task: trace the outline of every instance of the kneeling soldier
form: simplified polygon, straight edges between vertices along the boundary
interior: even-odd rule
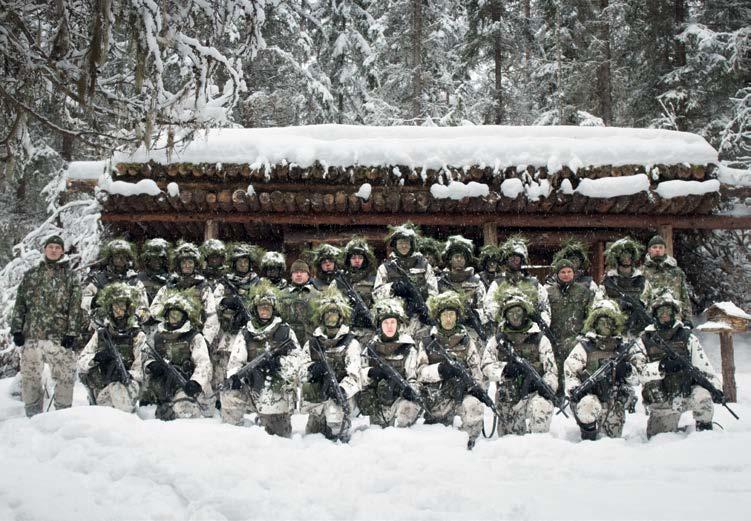
[[[117,282],[107,286],[97,295],[100,308],[106,315],[103,324],[99,324],[94,334],[83,350],[78,361],[79,377],[89,391],[90,404],[112,407],[128,412],[135,411],[138,401],[142,379],[141,354],[145,347],[146,336],[140,328],[135,315],[136,305],[140,298],[136,290],[125,283]]]
[[[245,412],[257,412],[260,423],[269,434],[287,437],[291,436],[291,416],[294,402],[293,397],[299,382],[300,372],[305,359],[293,330],[278,314],[278,291],[269,280],[262,280],[250,293],[250,319],[238,335],[232,347],[227,369],[230,388],[221,393],[222,418],[225,422],[241,426]]]
[[[200,395],[208,395],[211,391],[212,368],[206,342],[199,329],[201,309],[197,299],[192,292],[175,291],[165,295],[161,312],[157,317],[160,321],[154,337],[154,347],[147,346],[142,355],[145,378],[146,392],[149,400],[157,402],[156,417],[163,420],[170,420],[180,418],[199,418],[202,413],[199,403]]]
[[[355,408],[355,395],[360,391],[361,346],[349,328],[352,314],[352,309],[336,288],[329,287],[312,301],[313,323],[318,325],[303,349],[305,356],[310,356],[311,363],[307,367],[307,381],[303,385],[303,404],[302,411],[309,414],[305,433],[322,433],[329,439],[348,440],[352,414]],[[329,375],[329,370],[333,371],[334,375]]]
[[[426,392],[430,408],[426,423],[440,423],[451,426],[455,415],[459,415],[462,422],[461,429],[469,435],[468,448],[472,448],[482,429],[483,423],[484,405],[474,394],[483,391],[481,385],[483,378],[480,365],[481,361],[475,344],[465,327],[460,324],[464,308],[462,298],[457,292],[449,291],[430,297],[427,303],[431,318],[437,325],[431,327],[420,340],[421,352],[427,356],[420,365],[419,380]],[[462,378],[462,370],[469,375],[475,386],[469,386],[467,378]],[[459,367],[451,362],[457,362]]]
[[[632,386],[637,384],[638,380],[630,362],[632,344],[626,344],[622,336],[625,322],[625,318],[615,301],[604,299],[597,303],[585,320],[583,327],[584,335],[575,346],[564,362],[565,386],[572,403],[571,407],[581,430],[582,440],[595,440],[600,433],[612,438],[621,436],[625,420],[626,410],[635,407],[636,399]],[[597,373],[605,365],[606,371]]]

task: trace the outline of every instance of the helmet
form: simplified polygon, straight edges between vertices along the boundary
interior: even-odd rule
[[[202,261],[202,257],[199,248],[195,244],[187,242],[182,242],[175,248],[174,253],[174,257],[175,261],[179,263],[179,261],[186,258],[193,259],[197,265]]]
[[[113,302],[127,302],[127,315],[134,315],[137,302],[139,298],[137,290],[133,287],[123,282],[117,282],[106,285],[97,295],[97,302],[100,308],[109,312],[109,308]]]
[[[522,262],[525,263],[528,259],[528,247],[527,249],[528,240],[519,233],[508,238],[501,247],[504,261],[514,255],[518,255],[522,257]]]
[[[626,318],[615,301],[607,299],[603,299],[594,304],[584,322],[582,330],[584,332],[594,331],[594,327],[598,319],[602,317],[610,318],[615,326],[616,331],[615,335],[622,333]]]
[[[261,259],[260,265],[262,270],[267,269],[271,267],[279,267],[283,270],[287,269],[286,268],[286,258],[282,253],[274,251],[270,251],[265,253]]]
[[[314,266],[316,270],[320,270],[320,264],[325,260],[332,260],[338,268],[341,262],[342,253],[341,249],[331,245],[323,243],[315,248],[312,253],[314,261]]]
[[[615,267],[618,265],[618,258],[624,253],[630,253],[634,263],[642,256],[644,249],[643,245],[630,237],[624,237],[612,243],[605,251],[605,259],[608,266]]]
[[[431,319],[437,321],[441,313],[447,309],[454,309],[457,313],[457,319],[461,318],[465,308],[464,296],[454,291],[447,291],[436,295],[430,296],[426,303]]]
[[[442,256],[444,264],[448,264],[451,256],[455,253],[461,253],[465,258],[467,266],[474,264],[475,259],[473,254],[474,250],[474,245],[472,241],[460,235],[454,235],[448,237],[443,250]]]
[[[520,306],[526,311],[527,315],[532,315],[534,312],[534,306],[528,297],[524,292],[514,287],[510,287],[501,292],[500,288],[495,294],[495,298],[499,305],[498,308],[498,317],[499,321],[503,321],[505,312],[509,309],[516,306]]]
[[[206,259],[210,256],[218,256],[223,258],[227,256],[226,255],[227,250],[225,244],[221,241],[217,239],[208,239],[202,244],[200,248],[200,252],[203,258]]]
[[[660,306],[669,305],[674,308],[676,316],[680,315],[682,311],[682,305],[679,299],[674,294],[670,288],[662,287],[654,287],[649,293],[647,297],[647,308],[652,315]]]
[[[199,298],[196,295],[194,291],[188,290],[183,291],[175,289],[169,289],[163,301],[162,308],[157,318],[162,320],[166,320],[170,310],[175,309],[179,310],[185,313],[187,318],[194,327],[198,327],[201,321],[202,305]]]
[[[442,257],[441,257],[444,246],[442,242],[434,238],[419,236],[417,240],[417,250],[425,256],[431,256],[435,259],[436,263],[440,263]]]
[[[390,297],[378,300],[374,303],[371,312],[377,325],[379,324],[384,320],[388,318],[396,318],[401,323],[407,323],[407,318],[402,304],[399,299]]]
[[[344,256],[344,265],[347,269],[350,265],[350,260],[353,255],[358,254],[364,257],[363,269],[370,271],[375,271],[377,267],[375,256],[372,250],[365,239],[355,236],[347,243],[343,250]]]
[[[143,243],[141,255],[141,259],[146,259],[154,257],[158,257],[169,258],[171,248],[169,242],[161,238],[148,239]]]
[[[128,259],[130,264],[134,263],[136,259],[135,249],[132,243],[123,239],[116,239],[108,242],[100,251],[100,257],[104,264],[109,264],[113,256],[118,254],[125,255]]]
[[[411,254],[418,250],[418,237],[420,237],[419,229],[413,223],[408,222],[398,226],[389,226],[386,241],[392,248],[395,248],[396,242],[399,239],[409,239],[411,246]]]
[[[487,244],[481,249],[480,256],[480,266],[482,270],[487,269],[487,263],[491,260],[493,260],[500,264],[503,260],[503,251],[499,246],[491,244]]]
[[[337,311],[342,319],[342,323],[348,323],[352,315],[352,308],[347,300],[336,287],[329,286],[316,296],[311,302],[312,315],[311,316],[312,323],[317,324],[321,323],[326,313],[331,310]]]
[[[254,313],[257,306],[265,304],[271,305],[275,312],[279,311],[278,307],[280,292],[269,280],[262,279],[259,283],[251,288],[247,296],[252,308],[249,312]]]
[[[562,243],[562,248],[553,256],[553,263],[561,259],[571,259],[575,256],[580,258],[580,268],[584,270],[588,270],[590,265],[589,258],[589,254],[587,246],[584,243],[573,238],[570,238]]]

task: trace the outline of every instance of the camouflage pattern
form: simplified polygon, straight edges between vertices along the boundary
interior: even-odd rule
[[[76,364],[76,355],[74,351],[63,347],[57,342],[50,340],[43,340],[29,339],[21,349],[21,392],[25,407],[26,415],[30,417],[43,411],[43,403],[45,395],[45,389],[42,382],[42,375],[45,363],[50,367],[51,375],[54,382],[54,389],[49,389],[49,396],[54,395],[55,410],[69,408],[72,403]]]
[[[343,251],[344,255],[342,277],[348,281],[349,283],[362,299],[366,307],[370,308],[373,304],[373,292],[375,281],[375,272],[378,266],[374,255],[371,249],[365,240],[355,236],[345,247]],[[354,315],[352,327],[358,338],[362,338],[368,333],[372,333],[365,323],[363,318],[356,314]],[[356,269],[351,266],[350,262],[351,256],[357,253],[364,257],[364,262],[361,269]],[[344,294],[344,289],[337,280],[337,286]],[[354,309],[354,303],[350,303]]]
[[[689,396],[677,396],[670,400],[654,403],[649,406],[649,413],[646,431],[648,438],[664,432],[677,432],[681,415],[685,412],[692,411],[694,422],[706,424],[712,424],[714,412],[714,404],[710,394],[707,390],[699,386],[692,386]]]
[[[340,248],[324,243],[315,248],[311,253],[314,273],[315,277],[312,277],[312,282],[317,289],[322,290],[334,282],[334,279],[338,271],[342,268],[343,252]],[[327,273],[322,270],[321,263],[327,259],[333,261],[335,265],[333,270]]]
[[[164,316],[165,303],[171,296],[177,293],[183,293],[200,302],[200,317],[196,322],[195,318],[191,318],[195,326],[200,327],[203,336],[209,345],[213,342],[219,331],[219,323],[216,311],[216,302],[213,291],[203,276],[199,275],[185,275],[173,274],[168,284],[159,290],[150,307],[150,315],[156,318]]]
[[[279,269],[279,278],[271,281],[279,290],[286,288],[289,283],[282,275],[287,271],[286,262],[286,258],[281,252],[269,251],[264,254],[261,259],[259,273],[262,279],[271,280],[268,273],[270,269],[275,268]]]
[[[438,290],[442,293],[448,291],[457,292],[463,296],[468,306],[474,309],[480,319],[481,323],[485,323],[487,319],[485,315],[484,303],[486,295],[485,287],[479,276],[474,273],[474,268],[470,267],[460,271],[444,270],[440,275],[438,279]],[[479,340],[474,331],[470,329],[469,331],[475,341]],[[469,328],[469,324],[465,315],[463,323]]]
[[[59,261],[53,262],[43,260],[35,267],[25,273],[18,288],[10,326],[11,334],[22,333],[28,340],[50,340],[58,344],[64,335],[78,336],[82,328],[81,301],[81,288],[76,274],[70,269],[67,257],[63,256]]]
[[[165,240],[161,238],[154,238],[144,242],[140,258],[142,269],[138,272],[137,278],[143,285],[150,305],[161,287],[167,284],[172,266],[172,253],[170,244]],[[152,270],[148,262],[153,258],[161,259],[162,263],[160,269]]]
[[[136,316],[142,321],[146,321],[150,317],[149,298],[144,285],[140,280],[136,272],[129,270],[125,273],[119,274],[112,271],[107,270],[98,272],[92,272],[89,276],[82,292],[81,308],[86,316],[90,317],[93,320],[101,321],[106,312],[102,311],[102,307],[98,301],[98,293],[110,285],[113,284],[125,283],[134,288],[138,295],[136,309]]]
[[[444,249],[444,244],[440,241],[433,238],[420,236],[417,240],[417,246],[416,250],[424,256],[434,270],[440,270],[444,265],[442,262],[442,253]]]
[[[279,302],[280,314],[284,321],[288,323],[295,333],[296,338],[300,341],[305,342],[313,332],[315,325],[312,319],[313,310],[310,302],[317,297],[320,293],[311,280],[306,283],[301,285],[290,284],[282,290]]]
[[[513,272],[507,271],[490,284],[485,296],[485,314],[489,319],[497,321],[500,308],[499,303],[503,301],[509,292],[520,291],[531,301],[534,310],[546,324],[550,325],[551,317],[549,297],[545,286],[541,285],[535,277],[519,272]]]
[[[503,252],[501,248],[496,245],[489,244],[482,247],[480,252],[479,265],[479,272],[478,274],[487,290],[494,280],[498,278],[502,272]],[[488,271],[488,263],[492,261],[496,262],[496,271]]]
[[[215,289],[228,270],[225,264],[227,253],[226,245],[221,241],[217,239],[208,239],[201,245],[200,250],[201,256],[204,260],[205,264],[202,273],[207,280],[212,289]],[[208,260],[209,256],[219,256],[222,260],[221,264],[215,267],[209,265]]]
[[[642,296],[650,293],[651,287],[639,268],[635,268],[630,275],[626,276],[619,273],[617,269],[612,269],[607,272],[603,278],[601,285],[601,292],[604,296],[617,302],[622,312],[627,315],[626,324],[626,332],[631,338],[639,335],[648,324],[642,319],[640,319],[633,307],[621,294],[622,293],[636,302],[643,305]]]
[[[693,315],[693,311],[686,280],[685,274],[672,256],[667,256],[660,262],[653,259],[647,253],[642,269],[643,274],[650,286],[652,290],[670,289],[681,303],[682,310],[679,317],[683,321],[690,321]],[[642,299],[648,300],[645,292]]]
[[[589,257],[589,249],[586,244],[574,238],[569,238],[562,243],[561,249],[556,252],[552,260],[553,267],[560,261],[565,259],[573,261],[577,259],[580,264],[578,269],[574,268],[574,278],[573,282],[583,285],[592,292],[595,300],[598,300],[604,296],[601,292],[600,288],[589,273],[591,268]],[[551,283],[555,282],[556,277],[554,272],[546,282]]]

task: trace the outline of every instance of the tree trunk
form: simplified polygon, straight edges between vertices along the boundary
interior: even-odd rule
[[[413,112],[413,117],[417,122],[422,115],[421,104],[422,86],[422,62],[421,58],[422,20],[422,0],[412,0],[413,12],[412,43],[413,88],[412,96]]]
[[[567,122],[565,120],[564,107],[565,103],[563,85],[563,65],[562,50],[560,38],[560,29],[561,23],[560,8],[556,6],[555,19],[555,33],[556,55],[557,67],[556,82],[558,107],[559,125],[563,125]]]
[[[600,116],[605,124],[609,126],[612,122],[612,96],[611,73],[610,21],[608,12],[609,0],[600,0],[600,27],[601,25],[600,37],[603,47],[601,59],[598,69],[598,86],[599,108]]]
[[[494,124],[499,125],[503,122],[504,116],[504,111],[502,85],[502,44],[501,35],[499,27],[501,18],[501,9],[500,0],[497,0],[492,3],[491,12],[491,18],[496,27],[493,38],[494,48],[494,65],[495,87],[495,97]]]

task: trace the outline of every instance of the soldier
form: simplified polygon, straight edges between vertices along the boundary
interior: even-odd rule
[[[635,311],[634,306],[643,307],[642,295],[647,295],[650,290],[649,284],[641,271],[636,265],[643,252],[643,246],[629,237],[614,241],[605,252],[606,263],[609,268],[601,283],[601,290],[608,298],[617,301],[621,310],[626,315],[625,332],[632,337],[638,336],[648,324]]]
[[[501,247],[506,269],[496,280],[492,282],[486,293],[485,300],[485,313],[489,318],[498,316],[498,305],[500,301],[495,293],[504,294],[511,288],[516,288],[523,292],[533,307],[534,318],[541,320],[546,324],[550,325],[550,306],[547,292],[544,286],[540,284],[536,278],[528,274],[523,268],[528,259],[527,240],[518,234],[509,238]]]
[[[638,378],[631,363],[631,355],[627,354],[591,391],[582,396],[572,396],[571,408],[579,426],[583,440],[594,440],[602,434],[612,438],[620,437],[624,426],[626,409],[634,407],[636,400],[632,386],[638,384]],[[615,301],[604,299],[596,303],[587,317],[583,327],[585,334],[576,345],[564,362],[565,385],[566,391],[569,396],[590,376],[594,374],[602,365],[621,353],[625,349],[630,349],[631,345],[626,345],[622,336],[625,317],[620,311]]]
[[[239,332],[245,325],[248,319],[244,305],[245,296],[239,296],[232,295],[220,299],[216,309],[220,327],[219,333],[209,347],[209,351],[212,364],[213,373],[212,387],[217,390],[226,377],[228,363],[232,347]],[[218,399],[216,404],[221,405]]]
[[[145,348],[146,336],[140,327],[135,315],[135,305],[139,297],[136,290],[124,283],[117,282],[108,285],[99,293],[98,300],[100,307],[107,315],[84,348],[78,360],[79,377],[89,392],[89,404],[112,407],[130,413],[136,410],[143,380],[141,355]],[[118,372],[117,355],[121,359],[125,374]]]
[[[212,344],[220,328],[216,314],[216,303],[212,289],[204,277],[197,272],[203,260],[197,245],[190,243],[182,243],[175,248],[174,255],[177,272],[172,275],[167,285],[160,289],[153,301],[150,308],[150,315],[156,317],[162,315],[162,309],[165,298],[175,290],[190,292],[201,304],[201,314],[199,318],[202,328],[202,335],[208,344]]]
[[[367,336],[372,335],[375,324],[370,323],[367,317],[373,302],[373,289],[375,281],[375,271],[377,267],[374,254],[365,240],[358,237],[353,237],[344,248],[344,268],[336,278],[337,286],[342,293],[349,299],[353,312],[351,328],[356,337],[361,341]],[[362,303],[359,307],[350,294],[351,290],[357,293]]]
[[[484,284],[486,290],[500,275],[503,261],[503,254],[500,247],[492,244],[487,244],[481,249],[479,262],[481,271],[480,271],[479,275]]]
[[[696,431],[711,430],[714,411],[713,400],[720,401],[721,397],[722,382],[712,367],[697,337],[681,322],[681,303],[670,290],[660,290],[654,292],[649,305],[649,310],[656,322],[645,328],[636,346],[633,362],[639,373],[640,380],[643,386],[642,393],[643,401],[649,412],[646,436],[651,437],[660,433],[677,431],[681,414],[691,409],[696,425]],[[718,391],[715,397],[706,389],[696,384],[686,372],[680,362],[667,355],[664,349],[665,344],[672,351],[685,358],[705,376]]]
[[[42,382],[42,373],[46,362],[49,366],[55,383],[54,400],[56,410],[70,407],[72,402],[75,374],[76,355],[74,351],[81,327],[81,289],[78,279],[69,266],[69,260],[64,254],[64,240],[59,236],[53,235],[45,240],[43,247],[44,260],[25,273],[17,291],[10,328],[14,343],[20,348],[21,393],[25,406],[25,411],[28,418],[43,411],[44,388]]]
[[[138,274],[137,278],[144,287],[147,295],[148,303],[151,304],[159,289],[168,283],[170,270],[172,269],[171,262],[171,251],[170,244],[165,240],[161,238],[154,238],[144,242],[140,259],[142,267],[142,269]]]
[[[346,300],[336,288],[330,287],[315,297],[311,303],[313,311],[312,319],[314,324],[318,324],[310,339],[303,348],[303,352],[308,361],[307,369],[304,373],[302,392],[303,405],[302,412],[309,414],[305,434],[322,433],[327,439],[339,439],[344,442],[348,442],[350,434],[349,429],[356,405],[355,398],[360,389],[361,345],[349,328],[352,315],[352,310]],[[331,382],[327,373],[327,364],[321,359],[324,355],[329,366],[335,373],[335,383]],[[346,401],[347,411],[338,400],[339,396]]]
[[[394,298],[377,299],[371,312],[378,326],[376,334],[368,343],[362,353],[361,391],[357,396],[357,402],[363,415],[369,416],[371,424],[382,426],[409,427],[416,422],[421,411],[415,400],[419,398],[417,385],[417,375],[420,353],[411,336],[402,330],[407,321],[401,301]],[[389,365],[408,383],[409,387],[402,389],[392,381],[387,370],[381,367],[370,350],[374,351],[382,362]]]
[[[145,393],[149,401],[157,403],[156,418],[167,421],[182,418],[197,418],[204,414],[208,415],[206,397],[211,394],[212,367],[206,341],[200,330],[201,305],[195,292],[170,289],[163,297],[159,312],[155,317],[160,321],[155,334],[153,348],[147,345],[142,354],[145,382]],[[186,381],[182,386],[173,371]]]
[[[288,284],[288,281],[282,277],[286,270],[286,258],[281,252],[270,251],[263,254],[260,264],[260,276],[271,281],[279,290],[286,288]]]
[[[569,238],[562,243],[562,247],[553,257],[552,263],[554,266],[558,260],[565,259],[569,260],[573,264],[574,277],[573,281],[586,287],[591,291],[597,301],[602,297],[599,287],[592,277],[589,273],[590,268],[589,253],[587,246],[582,242],[572,238]],[[555,274],[552,275],[550,282],[554,282]]]
[[[563,392],[564,384],[563,363],[571,352],[577,342],[577,337],[581,333],[584,322],[594,301],[594,293],[589,286],[575,281],[575,265],[567,258],[562,256],[553,264],[554,280],[545,285],[549,300],[551,313],[550,329],[555,339],[548,339],[555,343],[556,360],[559,371],[559,390]]]
[[[313,285],[320,291],[331,284],[340,268],[340,263],[342,254],[342,250],[333,246],[326,244],[320,244],[312,253],[315,273],[316,277],[312,279]]]
[[[416,229],[410,222],[404,225],[389,228],[390,232],[386,240],[393,250],[386,261],[379,266],[374,284],[374,295],[376,299],[391,297],[399,297],[405,300],[405,308],[410,319],[406,332],[413,334],[425,323],[429,322],[428,311],[424,304],[428,297],[438,293],[436,279],[433,269],[422,254],[418,252],[416,247],[418,236]],[[410,284],[420,295],[412,295]],[[403,280],[403,273],[407,274],[409,281]]]
[[[297,259],[292,264],[290,269],[291,275],[291,283],[280,292],[279,310],[282,318],[293,330],[299,342],[307,342],[315,327],[312,318],[312,309],[309,302],[320,293],[310,277],[310,266],[302,259]]]
[[[480,356],[475,343],[464,326],[460,323],[465,306],[461,295],[454,291],[447,291],[427,299],[431,317],[436,325],[431,327],[420,339],[421,353],[424,357],[418,371],[418,380],[422,385],[431,406],[426,423],[441,423],[448,426],[452,425],[454,416],[459,415],[462,423],[461,429],[468,434],[467,448],[472,449],[482,430],[483,424],[484,405],[475,395],[483,380]],[[447,361],[442,353],[445,353],[460,364],[477,384],[474,388],[467,388],[460,376],[460,370]]]
[[[260,281],[260,277],[253,271],[253,267],[257,253],[257,249],[250,245],[245,243],[236,243],[230,248],[229,255],[229,268],[228,270],[214,289],[214,296],[217,301],[226,296],[235,296],[243,299],[249,292],[252,286],[256,285]]]
[[[291,327],[278,315],[279,291],[269,280],[262,281],[252,289],[250,296],[250,309],[251,317],[234,342],[227,368],[227,376],[230,381],[230,388],[221,393],[222,417],[225,422],[241,426],[245,412],[257,412],[259,422],[269,434],[287,437],[291,436],[291,417],[293,406],[293,395],[296,391],[305,359],[304,354]],[[256,361],[257,365],[245,374],[240,372],[247,363]]]
[[[484,352],[482,364],[484,374],[491,381],[499,382],[496,401],[501,416],[498,420],[498,435],[548,432],[551,424],[553,408],[552,402],[540,395],[534,384],[526,376],[520,365],[513,361],[509,361],[503,349],[499,348],[499,342],[529,362],[537,371],[544,381],[553,391],[557,390],[558,381],[556,361],[551,343],[541,331],[538,325],[528,318],[535,309],[526,294],[515,288],[511,288],[495,297],[500,301],[496,306],[499,311],[499,325],[495,336],[491,337]]]
[[[217,239],[208,239],[201,245],[200,250],[202,258],[205,259],[205,266],[202,273],[213,291],[221,281],[226,273],[226,268],[225,264],[227,251],[226,246],[223,242]]]
[[[87,317],[96,312],[98,306],[96,297],[97,293],[107,285],[114,282],[123,282],[135,287],[139,293],[139,300],[136,306],[136,314],[138,319],[143,322],[149,319],[149,301],[145,287],[138,279],[138,275],[133,269],[136,259],[134,247],[130,242],[120,239],[115,239],[106,244],[100,251],[100,261],[102,268],[90,272],[82,292],[81,306]]]
[[[680,302],[681,306],[680,320],[687,326],[693,327],[692,322],[693,312],[688,290],[685,273],[677,264],[676,259],[667,254],[665,241],[660,235],[656,235],[650,239],[642,270],[643,274],[652,289],[669,288]],[[647,300],[645,293],[642,300]]]
[[[446,266],[442,262],[442,253],[445,245],[439,240],[429,237],[419,236],[417,240],[417,249],[425,258],[433,269],[434,271],[438,271]]]
[[[468,327],[475,343],[485,336],[484,324],[485,320],[484,311],[485,287],[480,278],[474,271],[473,242],[459,235],[448,237],[443,254],[443,261],[447,268],[441,272],[438,278],[438,290],[442,292],[454,291],[460,294],[466,301],[467,307],[462,314],[462,323]],[[470,315],[474,314],[474,321]]]

